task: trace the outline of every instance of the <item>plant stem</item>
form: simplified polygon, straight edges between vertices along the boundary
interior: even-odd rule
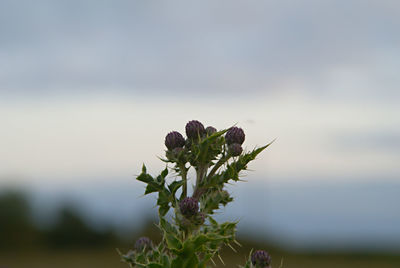
[[[220,159],[214,166],[211,170],[206,178],[207,180],[211,178],[211,177],[215,175],[215,174],[218,170],[230,157],[230,155],[228,154],[226,155],[221,157]]]
[[[182,181],[183,179],[183,187],[182,194],[183,198],[187,197],[187,171],[185,165],[186,164],[181,164],[180,166]]]
[[[214,166],[211,170],[207,176],[207,172],[208,166],[206,166],[205,170],[202,171],[205,173],[201,173],[199,176],[200,166],[198,172],[198,173],[195,190],[193,194],[193,198],[199,199],[201,196],[206,190],[206,189],[200,187],[200,183],[203,179],[208,180],[213,176],[215,175],[215,174],[218,170],[230,157],[230,156],[231,155],[227,154],[223,156],[222,156],[219,160]]]
[[[199,199],[202,193],[202,190],[200,186],[201,183],[204,179],[208,169],[208,165],[206,164],[204,165],[199,165],[197,169],[197,175],[195,189],[192,197],[196,199]]]

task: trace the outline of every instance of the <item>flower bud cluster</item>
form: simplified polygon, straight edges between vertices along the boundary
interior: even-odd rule
[[[172,131],[167,134],[165,138],[165,145],[168,149],[166,153],[168,160],[175,162],[181,162],[185,163],[188,159],[187,153],[191,150],[192,145],[198,143],[200,139],[205,137],[210,136],[218,130],[211,126],[204,128],[204,125],[200,122],[196,120],[191,120],[186,124],[185,129],[187,139],[180,133],[176,131]]]
[[[245,135],[243,130],[241,128],[235,127],[231,127],[227,132],[225,136],[225,140],[228,146],[228,152],[233,156],[238,156],[242,153],[243,149],[241,145],[242,145],[245,139]]]
[[[232,181],[240,181],[240,172],[246,169],[249,162],[256,158],[259,153],[269,146],[269,144],[249,152],[243,153],[242,145],[245,140],[245,134],[242,128],[234,127],[220,131],[211,126],[205,127],[200,121],[192,120],[185,125],[185,132],[171,131],[165,136],[166,158],[161,160],[168,163],[174,163],[173,168],[169,165],[156,177],[151,176],[143,163],[142,172],[136,179],[147,184],[145,194],[158,193],[157,203],[160,220],[159,228],[162,230],[163,238],[159,245],[154,245],[148,237],[141,237],[135,242],[134,249],[121,256],[123,261],[129,263],[130,267],[173,267],[190,263],[190,267],[200,263],[205,267],[210,258],[219,254],[218,252],[223,245],[228,245],[237,241],[235,237],[237,222],[228,222],[220,224],[212,216],[221,206],[225,206],[233,200],[229,192],[225,190],[225,185]],[[256,250],[247,261],[245,267],[260,268],[270,268],[271,258],[267,252],[262,250]],[[192,168],[196,171],[195,182],[192,193],[188,192],[189,172]],[[170,181],[170,170],[176,173],[180,178]],[[172,208],[175,216],[169,217],[168,215]],[[204,224],[207,218],[208,224]]]
[[[263,268],[270,268],[271,260],[271,256],[266,251],[262,250],[257,250],[252,254],[251,259],[252,264],[256,267]]]

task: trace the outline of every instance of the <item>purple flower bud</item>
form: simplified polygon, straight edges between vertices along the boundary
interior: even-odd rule
[[[206,132],[209,136],[218,131],[217,130],[217,129],[211,126],[209,126],[206,128]]]
[[[187,123],[185,128],[187,137],[190,139],[197,139],[205,134],[205,130],[203,124],[200,122],[196,120],[192,120]]]
[[[235,143],[242,144],[244,143],[245,137],[244,131],[240,128],[236,127],[231,127],[227,132],[225,136],[225,140],[228,145]]]
[[[198,201],[194,198],[190,197],[185,197],[184,199],[180,201],[179,205],[180,209],[181,212],[184,216],[189,217],[193,216],[197,214],[199,209]]]
[[[237,143],[233,143],[228,146],[228,152],[233,156],[239,156],[242,152],[243,150],[241,145]]]
[[[252,263],[254,266],[259,265],[256,267],[268,268],[271,262],[271,258],[269,254],[266,251],[262,250],[257,250],[252,254],[251,259]]]
[[[178,147],[183,147],[185,144],[185,139],[179,132],[173,131],[166,135],[165,142],[166,147],[170,150],[172,150]]]
[[[135,244],[135,249],[140,252],[144,250],[145,249],[151,249],[152,247],[152,241],[147,237],[142,237],[138,239]]]

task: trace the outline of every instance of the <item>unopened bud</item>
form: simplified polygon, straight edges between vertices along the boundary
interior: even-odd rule
[[[270,255],[265,251],[263,250],[258,250],[254,252],[251,257],[252,264],[257,267],[264,268],[268,268],[270,267],[271,259]]]
[[[185,140],[183,136],[178,132],[176,131],[172,131],[166,135],[165,142],[166,147],[170,150],[172,150],[179,147],[183,147],[185,144]]]
[[[206,132],[209,136],[218,131],[217,130],[217,129],[211,126],[209,126],[206,128]]]
[[[236,127],[231,127],[227,132],[225,136],[225,140],[228,145],[236,143],[240,144],[240,145],[244,143],[245,137],[244,131],[240,128]]]
[[[193,216],[197,214],[199,209],[198,201],[194,198],[190,197],[186,197],[182,200],[181,200],[179,204],[180,210],[183,216],[189,217]]]
[[[203,124],[200,122],[196,120],[192,120],[187,123],[185,128],[187,137],[190,139],[197,139],[205,134],[205,130]]]
[[[237,143],[233,143],[228,146],[228,150],[231,155],[234,156],[239,156],[242,152],[243,150],[241,145]]]

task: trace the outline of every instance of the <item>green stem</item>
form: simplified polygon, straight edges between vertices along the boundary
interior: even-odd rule
[[[206,178],[206,180],[209,180],[212,176],[216,175],[215,174],[218,170],[230,157],[229,153],[228,155],[227,153],[226,155],[220,158],[220,159],[214,166],[211,170]]]
[[[215,175],[215,174],[222,165],[231,157],[230,154],[226,154],[225,156],[221,157],[211,170],[207,176],[207,172],[208,166],[206,166],[206,169],[205,169],[203,174],[201,174],[201,178],[199,181],[199,171],[195,190],[193,194],[193,198],[199,199],[201,196],[206,190],[206,189],[200,187],[199,185],[203,178],[208,181],[211,177]]]
[[[182,181],[183,179],[183,187],[182,194],[183,198],[187,197],[187,171],[185,165],[186,164],[181,164],[180,166]]]
[[[192,197],[198,199],[199,199],[202,193],[202,190],[200,186],[201,183],[204,179],[208,169],[208,165],[199,165],[197,171],[197,175],[195,189]]]

